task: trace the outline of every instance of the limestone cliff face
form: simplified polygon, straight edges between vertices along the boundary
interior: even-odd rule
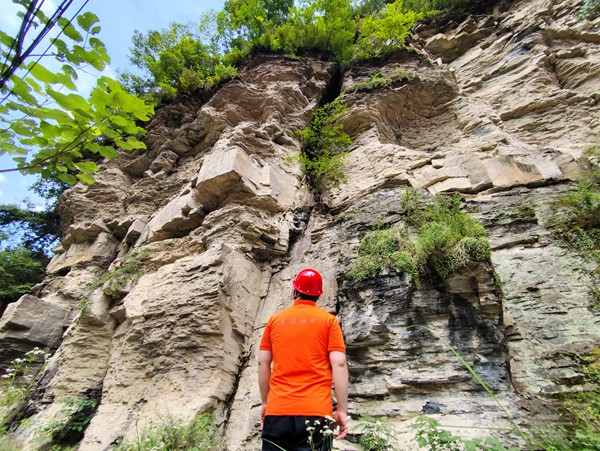
[[[76,185],[61,199],[66,235],[37,290],[9,307],[0,322],[0,356],[4,364],[36,344],[54,351],[50,366],[28,404],[27,416],[37,412],[37,424],[49,423],[61,408],[64,396],[94,395],[101,401],[78,449],[103,451],[120,438],[131,439],[148,421],[168,415],[190,418],[203,411],[215,411],[228,450],[258,449],[260,407],[255,358],[262,329],[269,315],[290,304],[291,279],[306,265],[318,269],[327,281],[321,306],[338,315],[347,343],[351,378],[350,412],[389,417],[405,445],[410,441],[412,420],[420,413],[438,414],[445,424],[498,428],[508,423],[503,412],[437,338],[452,344],[492,388],[516,422],[525,426],[535,419],[553,419],[552,398],[556,393],[581,389],[575,354],[600,346],[600,318],[589,310],[592,265],[559,245],[545,226],[552,213],[552,202],[573,183],[581,150],[597,139],[599,129],[600,41],[599,25],[575,17],[579,1],[522,0],[498,4],[493,10],[450,27],[421,26],[413,43],[417,51],[398,54],[385,61],[354,66],[342,72],[334,63],[309,58],[290,60],[275,56],[257,57],[241,69],[239,77],[206,98],[188,97],[160,109],[148,128],[148,152],[123,155],[107,164],[92,187]],[[407,276],[394,273],[357,283],[343,276],[357,256],[358,242],[374,224],[398,224],[400,200],[407,185],[435,192],[459,192],[490,233],[493,267],[478,263],[443,280],[423,280],[418,288]],[[367,79],[374,72],[392,76],[406,74],[388,87],[347,95],[348,110],[342,121],[353,142],[346,169],[347,183],[324,194],[318,205],[306,188],[300,169],[284,160],[301,150],[296,131],[309,125],[314,109],[340,91]],[[31,429],[20,432],[24,448],[34,448]],[[355,449],[347,440],[338,444],[340,449]],[[405,330],[416,323],[429,328]]]

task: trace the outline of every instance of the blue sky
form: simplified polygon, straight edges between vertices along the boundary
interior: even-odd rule
[[[171,22],[197,22],[201,14],[211,9],[222,10],[223,1],[189,0],[89,0],[83,11],[91,11],[99,17],[102,30],[98,36],[105,44],[111,59],[111,65],[106,72],[116,78],[117,69],[126,70],[130,68],[127,57],[133,34],[136,29],[142,32],[167,28]],[[37,179],[31,176],[23,176],[16,172],[0,174],[0,204],[17,203],[27,197],[35,204],[42,203],[26,188]],[[20,23],[16,13],[19,9],[9,0],[0,0],[0,29],[14,35]],[[84,4],[86,0],[75,0],[67,12],[69,18]],[[0,169],[15,167],[12,160],[3,154],[0,158]],[[44,8],[47,13],[56,9],[57,0],[44,0]],[[82,77],[80,90],[85,92],[87,86],[92,86],[93,80],[89,77]]]

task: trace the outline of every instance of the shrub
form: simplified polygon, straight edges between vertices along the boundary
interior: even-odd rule
[[[378,89],[390,85],[395,82],[407,79],[408,77],[402,69],[397,68],[391,77],[382,77],[381,73],[377,72],[370,75],[370,79],[363,82],[357,83],[345,89],[342,93],[342,95],[358,92],[363,92]]]
[[[103,276],[88,287],[90,292],[109,282],[107,286],[103,289],[104,294],[115,300],[123,296],[123,290],[128,283],[136,280],[143,276],[146,272],[143,262],[143,260],[150,255],[148,251],[141,251],[139,252],[134,252],[124,257],[118,266],[106,272]],[[80,310],[84,317],[89,314],[91,308],[89,296],[84,296],[80,301]]]
[[[359,256],[346,275],[351,279],[360,280],[393,270],[411,275],[418,284],[418,275],[431,268],[443,279],[456,270],[467,265],[472,261],[486,262],[490,260],[491,251],[485,230],[478,222],[462,210],[459,196],[447,196],[437,195],[426,202],[417,190],[407,188],[400,203],[400,211],[405,227],[398,227],[382,230],[375,230],[366,234],[360,242],[358,250]]]
[[[347,179],[343,171],[351,142],[350,138],[343,130],[343,126],[336,123],[347,109],[341,97],[317,109],[309,127],[298,131],[303,143],[303,150],[296,158],[305,174],[312,189],[319,194],[340,184]]]

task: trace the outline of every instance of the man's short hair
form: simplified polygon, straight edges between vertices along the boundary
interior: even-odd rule
[[[296,298],[304,300],[307,300],[315,302],[319,299],[320,296],[313,296],[298,292],[297,290],[296,292]]]

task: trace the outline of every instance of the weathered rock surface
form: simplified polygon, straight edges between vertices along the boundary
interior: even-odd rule
[[[56,352],[38,389],[37,425],[49,424],[62,408],[61,398],[100,391],[100,403],[78,449],[104,450],[121,438],[132,439],[147,423],[171,415],[189,418],[204,411],[214,411],[228,450],[259,449],[260,402],[255,364],[258,341],[269,315],[289,304],[291,281],[302,267],[315,267],[327,281],[320,306],[338,315],[347,343],[351,379],[350,413],[389,417],[403,447],[410,450],[413,430],[408,427],[419,413],[432,414],[448,425],[469,427],[456,431],[465,436],[482,435],[478,428],[507,426],[507,417],[446,346],[451,345],[480,374],[519,425],[556,420],[552,407],[554,394],[584,389],[576,356],[600,345],[600,318],[590,311],[592,275],[591,265],[556,242],[546,227],[552,215],[552,202],[577,178],[577,159],[586,145],[594,142],[600,129],[598,24],[576,18],[577,0],[499,2],[491,15],[472,17],[453,28],[430,26],[414,42],[417,52],[401,52],[385,61],[353,66],[342,74],[341,86],[335,86],[336,64],[309,58],[293,62],[276,56],[255,57],[240,72],[240,78],[203,97],[188,97],[160,109],[149,127],[147,153],[122,154],[98,174],[96,184],[71,188],[61,202],[66,235],[34,297],[26,296],[9,308],[0,322],[1,364],[37,345]],[[461,269],[443,281],[433,276],[424,277],[419,288],[409,277],[393,273],[355,283],[344,275],[356,257],[360,239],[375,226],[400,225],[399,208],[405,185],[437,193],[459,192],[490,233],[493,266],[480,264]],[[296,166],[284,162],[300,150],[296,131],[306,127],[323,98],[369,78],[375,71],[396,80],[386,88],[346,95],[348,109],[341,122],[354,141],[345,171],[348,182],[324,194],[317,207]],[[20,431],[24,449],[35,449],[34,429]],[[355,449],[349,440],[337,444],[339,449]],[[103,287],[93,283],[111,274]]]

